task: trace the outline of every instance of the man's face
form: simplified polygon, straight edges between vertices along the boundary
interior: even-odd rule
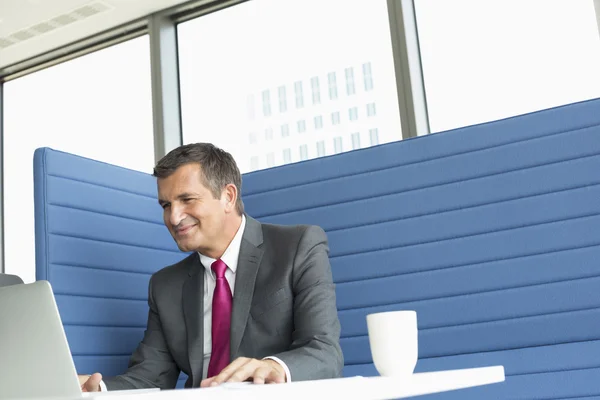
[[[180,250],[185,252],[192,251],[197,251],[209,256],[223,239],[225,218],[230,209],[228,194],[224,190],[219,199],[214,197],[212,193],[202,182],[201,168],[199,164],[193,163],[181,166],[169,177],[158,179],[158,194],[159,202],[163,208],[164,222],[175,240]]]

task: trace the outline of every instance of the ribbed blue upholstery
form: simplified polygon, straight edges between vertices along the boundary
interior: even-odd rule
[[[42,147],[34,155],[36,259],[36,279],[49,281],[53,288],[78,373],[91,373],[97,371],[107,376],[119,374],[126,369],[129,357],[143,336],[148,312],[147,301],[148,281],[152,273],[183,258],[185,254],[179,251],[162,221],[162,211],[156,200],[156,181],[149,175]],[[177,386],[182,386],[186,378],[183,373]]]
[[[346,375],[376,375],[370,355],[365,317],[368,313],[387,310],[412,309],[418,310],[420,359],[416,371],[426,371],[504,364],[507,378],[505,383],[430,397],[454,399],[550,399],[600,396],[600,173],[600,99],[503,120],[249,174],[244,177],[244,199],[247,211],[264,222],[318,224],[326,230],[330,241],[332,269],[337,290]]]
[[[432,396],[428,398],[459,399],[579,399],[600,397],[600,194],[600,99],[507,119],[244,175],[243,197],[248,213],[264,222],[318,224],[327,231],[341,323],[346,375],[375,375],[367,341],[365,315],[382,310],[414,309],[418,311],[420,356],[417,372],[504,364],[507,379],[505,383]],[[161,221],[152,177],[43,148],[35,156],[37,278],[52,282],[79,372],[123,370],[143,331],[146,318],[147,279],[154,270],[182,258]]]

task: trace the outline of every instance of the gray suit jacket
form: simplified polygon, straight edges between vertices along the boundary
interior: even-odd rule
[[[339,343],[340,325],[337,313],[335,293],[328,255],[329,250],[325,233],[320,227],[307,225],[287,226],[263,224],[247,216],[247,221],[241,245],[236,276],[231,325],[231,360],[241,357],[262,358],[268,356],[276,356],[288,365],[293,381],[340,377],[343,365],[343,357]],[[165,389],[174,388],[181,370],[189,376],[185,387],[198,387],[201,381],[203,365],[203,306],[204,272],[198,254],[194,253],[178,263],[156,272],[150,279],[148,300],[149,306],[148,324],[142,341],[131,357],[128,370],[122,375],[104,380],[109,390],[156,387]]]

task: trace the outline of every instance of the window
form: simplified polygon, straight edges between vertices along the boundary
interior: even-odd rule
[[[306,131],[306,124],[305,120],[301,120],[297,122],[297,127],[298,133],[302,133]]]
[[[249,135],[249,143],[252,144],[256,144],[257,142],[257,136],[256,132],[251,132]]]
[[[283,158],[284,164],[287,164],[292,162],[291,155],[291,149],[287,148],[283,150]]]
[[[266,118],[267,117],[271,115],[270,95],[270,94],[269,90],[265,90],[262,92],[263,110],[263,114]]]
[[[360,149],[360,133],[358,132],[354,132],[356,133],[352,133],[351,137],[352,147],[353,150],[358,149]]]
[[[284,137],[288,137],[290,133],[289,130],[289,125],[287,124],[283,124],[285,125],[281,125],[281,136]]]
[[[284,148],[291,148],[292,162],[300,162],[299,147],[306,143],[309,158],[317,158],[317,142],[322,139],[321,156],[333,154],[333,137],[343,136],[345,152],[351,150],[350,134],[361,130],[363,148],[369,145],[368,128],[386,126],[381,132],[380,142],[398,141],[402,139],[395,70],[393,60],[387,0],[286,0],[255,0],[243,2],[181,23],[177,26],[181,91],[183,142],[210,142],[232,153],[242,173],[252,170],[251,156],[259,156],[259,168],[266,168],[267,154],[273,153],[275,165],[281,165]],[[363,88],[363,67],[366,62],[372,65],[372,77],[379,85],[368,93]],[[351,122],[354,127],[346,128],[350,107],[358,107],[356,114],[361,118]],[[370,102],[377,102],[377,116],[368,119],[365,107]],[[258,144],[248,151],[248,132],[257,132]],[[255,118],[251,118],[246,103],[254,96]],[[322,116],[321,129],[314,131],[314,116]],[[286,123],[289,127],[289,137],[281,138],[281,127]],[[267,128],[273,128],[273,138],[265,141],[263,134]],[[363,120],[370,125],[357,127]],[[349,90],[355,93],[349,97],[345,94]],[[331,29],[334,20],[336,29]]]
[[[315,129],[319,129],[323,128],[323,121],[322,116],[318,116],[314,117],[314,123]]]
[[[287,110],[287,108],[286,87],[281,85],[278,89],[279,99],[279,111],[283,113]]]
[[[375,116],[376,114],[376,108],[375,103],[371,103],[367,104],[367,115],[368,117]]]
[[[419,40],[430,126],[432,133],[464,126],[500,119],[588,99],[600,97],[600,39],[593,0],[532,0],[522,1],[512,0],[489,2],[462,0],[450,1],[420,0],[415,2]]]
[[[4,149],[5,259],[6,273],[19,274],[27,283],[35,281],[33,178],[32,158],[35,149],[46,146],[109,163],[145,172],[151,174],[154,164],[154,154],[151,89],[148,36],[144,36],[56,65],[4,83]],[[240,113],[245,116],[245,95],[241,98]]]
[[[358,108],[356,107],[354,107],[349,109],[349,117],[350,121],[354,121],[358,119]]]
[[[259,158],[256,156],[252,156],[251,159],[251,170],[254,171],[259,169]]]
[[[343,150],[342,141],[342,137],[335,137],[334,140],[334,153],[337,154],[342,152]]]
[[[312,99],[313,104],[320,104],[320,92],[319,79],[318,77],[315,77],[311,78]]]
[[[275,164],[275,157],[273,152],[271,152],[267,154],[266,159],[267,163],[267,167],[273,167]]]
[[[326,155],[325,146],[325,142],[321,140],[322,141],[318,141],[316,145],[317,149],[317,155],[318,157],[322,157]]]
[[[356,93],[355,89],[354,76],[353,68],[351,67],[345,69],[346,85],[346,89],[347,95],[352,95]]]
[[[307,160],[308,158],[308,146],[305,144],[304,144],[300,146],[299,150],[300,156],[300,160]]]
[[[295,90],[296,108],[302,108],[304,104],[303,97],[303,88],[302,81],[296,81],[294,85]]]
[[[369,132],[371,146],[377,145],[379,144],[379,140],[378,129],[370,129]]]
[[[340,122],[340,113],[336,111],[337,112],[332,113],[331,115],[332,121],[332,125],[338,125]]]
[[[266,128],[265,131],[265,139],[268,140],[273,140],[273,129],[271,128]]]
[[[369,62],[364,64],[363,64],[362,68],[363,72],[364,87],[365,91],[369,91],[373,90],[373,81],[371,69],[371,63]]]
[[[337,91],[336,72],[330,72],[328,75],[329,93],[329,97],[331,100],[335,100],[338,96]]]

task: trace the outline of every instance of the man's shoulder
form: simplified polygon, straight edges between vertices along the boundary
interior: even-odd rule
[[[265,223],[261,223],[262,228],[264,232],[274,232],[292,235],[301,235],[308,231],[319,230],[323,229],[317,225],[305,224],[279,224]]]
[[[170,281],[174,279],[180,278],[187,277],[191,267],[193,269],[194,262],[198,257],[197,253],[193,253],[179,261],[171,265],[164,267],[153,274],[154,281]]]
[[[261,223],[262,227],[263,235],[266,241],[272,241],[298,242],[304,239],[318,238],[322,240],[326,240],[326,234],[322,228],[317,225],[305,224],[285,225],[279,224]]]

